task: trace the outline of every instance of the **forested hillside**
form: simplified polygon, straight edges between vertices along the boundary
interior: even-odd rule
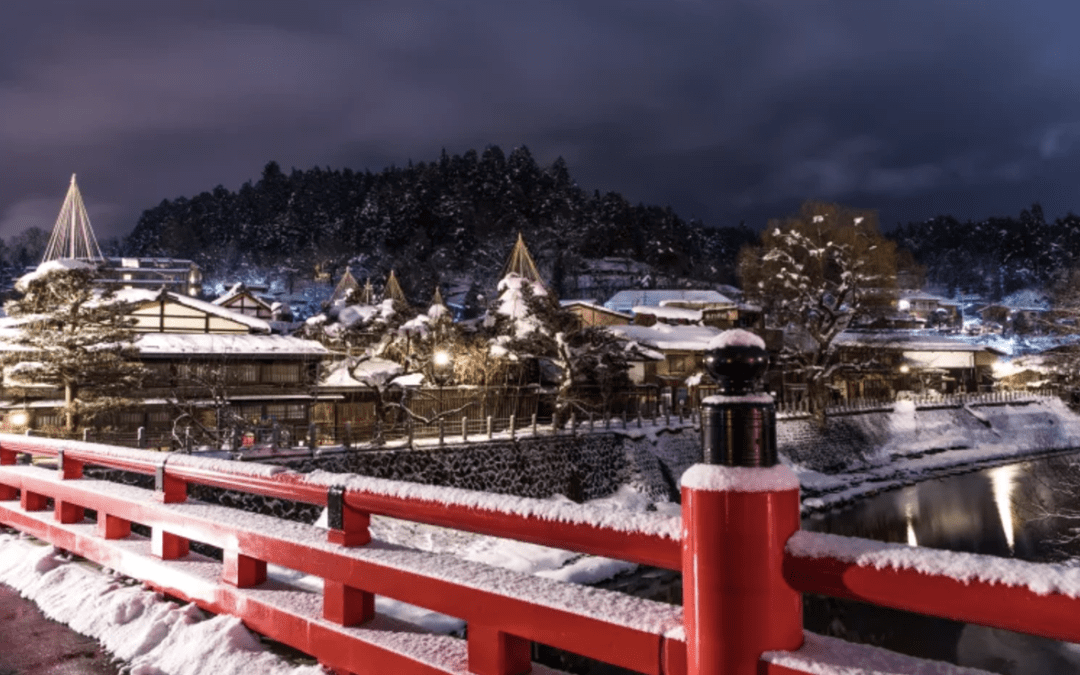
[[[480,153],[472,151],[375,173],[314,168],[283,173],[276,162],[267,164],[258,183],[245,183],[236,193],[220,187],[193,197],[168,200],[145,212],[124,244],[127,255],[184,257],[196,260],[212,278],[227,280],[266,272],[310,279],[319,269],[338,279],[347,263],[359,277],[370,276],[377,283],[393,268],[407,293],[419,300],[429,298],[436,283],[462,285],[474,280],[481,289],[493,288],[519,230],[561,297],[576,297],[599,288],[589,260],[612,257],[627,258],[625,266],[648,284],[731,283],[738,249],[756,236],[747,228],[708,228],[682,219],[668,208],[630,204],[619,193],[590,194],[578,188],[562,158],[541,168],[524,146],[507,155],[495,145]]]
[[[997,300],[1018,290],[1027,288],[1044,289],[1080,263],[1080,217],[1071,213],[1047,223],[1040,206],[1036,204],[1021,212],[1019,218],[997,217],[978,222],[960,222],[951,216],[943,216],[897,228],[891,235],[900,246],[909,250],[917,262],[925,267],[927,283],[939,286],[951,297],[956,291],[982,295],[988,299]]]
[[[496,145],[480,153],[444,154],[436,161],[387,168],[378,172],[313,168],[284,173],[275,161],[267,164],[259,180],[233,192],[220,186],[191,198],[179,197],[145,211],[122,247],[127,255],[184,257],[198,261],[211,280],[260,282],[310,279],[320,272],[336,280],[348,264],[356,275],[379,283],[393,268],[409,296],[424,302],[436,284],[491,290],[519,230],[560,297],[600,297],[627,284],[676,286],[733,283],[738,250],[758,237],[747,227],[708,227],[683,220],[669,208],[631,204],[618,193],[588,193],[578,187],[563,159],[541,168],[524,146],[507,155]],[[1038,203],[1018,216],[961,222],[948,215],[901,226],[887,234],[925,269],[926,282],[951,295],[957,291],[996,299],[1022,288],[1044,288],[1080,262],[1080,217],[1070,214],[1047,223]]]

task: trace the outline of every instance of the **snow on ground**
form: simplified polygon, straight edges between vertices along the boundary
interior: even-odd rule
[[[52,546],[43,546],[31,539],[0,532],[0,582],[13,588],[38,605],[46,616],[69,625],[73,630],[96,639],[110,652],[129,665],[128,675],[198,675],[210,672],[220,675],[242,674],[256,672],[271,675],[325,675],[320,666],[296,666],[267,651],[237,618],[223,615],[210,618],[194,605],[178,605],[121,577],[74,562]]]
[[[914,403],[907,401],[897,402],[887,420],[888,440],[869,461],[841,472],[826,474],[792,463],[781,453],[781,461],[791,467],[799,477],[803,495],[802,505],[803,513],[822,511],[883,490],[893,489],[948,473],[1020,461],[1027,457],[1080,448],[1080,417],[1057,398],[1046,398],[1033,405],[963,406],[948,413],[944,410],[916,410]],[[969,418],[966,424],[959,423],[965,416]]]

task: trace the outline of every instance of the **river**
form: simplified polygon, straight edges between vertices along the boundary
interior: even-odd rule
[[[1051,544],[1068,526],[1062,519],[1041,517],[1065,509],[1080,510],[1080,467],[1070,470],[1070,464],[1080,461],[1080,454],[1070,454],[1000,466],[957,476],[935,479],[870,497],[842,509],[806,517],[803,522],[804,529],[928,547],[1039,561],[1080,554],[1080,546]],[[878,645],[917,656],[944,660],[1008,675],[1080,675],[1080,646],[849,602],[815,596],[805,596],[806,627],[811,631]]]

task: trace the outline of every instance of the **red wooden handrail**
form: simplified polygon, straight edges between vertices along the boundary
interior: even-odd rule
[[[656,514],[640,514],[637,520],[652,527],[647,531],[628,531],[596,523],[596,508],[509,496],[499,499],[502,509],[486,506],[491,501],[489,493],[448,488],[425,488],[424,497],[388,496],[384,493],[403,483],[366,477],[348,488],[344,497],[349,506],[358,511],[522,541],[675,570],[681,570],[678,520]],[[278,466],[216,460],[194,459],[189,456],[79,442],[0,434],[0,454],[12,455],[18,453],[56,457],[62,448],[67,460],[149,475],[158,471],[182,483],[191,483],[326,506],[328,486],[348,480],[347,476],[332,475],[321,481]],[[520,514],[545,510],[559,520]],[[467,507],[450,509],[452,503]]]
[[[314,654],[335,668],[359,672],[376,665],[400,673],[455,672],[387,647],[373,611],[373,595],[385,595],[468,620],[468,646],[452,641],[445,646],[475,674],[514,675],[528,669],[528,642],[535,640],[647,673],[701,675],[799,672],[760,655],[802,651],[800,592],[813,592],[1071,641],[1080,641],[1080,570],[798,531],[798,482],[787,468],[745,469],[697,465],[683,477],[683,520],[651,515],[619,520],[589,507],[318,472],[309,476],[272,467],[0,434],[0,521],[119,570],[139,575],[152,585],[213,610],[234,613],[255,629]],[[373,513],[652,564],[683,571],[685,622],[679,609],[586,588],[567,585],[369,541],[366,519]],[[188,482],[330,506],[335,523],[328,539],[310,526],[205,504],[185,503]],[[269,562],[324,578],[321,616],[276,603],[273,583],[265,580]],[[213,567],[221,578],[180,581],[184,574],[129,560],[136,552],[166,560],[187,556],[189,539],[222,548],[224,565],[188,556],[184,565]],[[157,492],[82,478],[84,463],[157,475]],[[60,457],[59,472],[14,464],[18,452]],[[129,534],[132,521],[153,528],[149,543]],[[82,524],[87,507],[98,512],[95,535]],[[40,513],[49,497],[56,503],[52,514]]]
[[[1065,570],[1056,566],[988,556],[912,547],[814,532],[798,532],[788,541],[783,560],[784,576],[790,586],[799,591],[855,600],[866,603],[1072,642],[1080,642],[1080,598],[1054,590],[1071,587],[1080,593],[1080,569]],[[941,571],[952,568],[952,574]]]

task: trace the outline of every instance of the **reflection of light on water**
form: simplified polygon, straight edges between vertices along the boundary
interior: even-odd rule
[[[907,544],[910,546],[918,546],[916,535],[913,526],[913,504],[909,502],[905,506],[905,511],[907,527]]]
[[[988,471],[991,478],[994,500],[998,510],[999,516],[1010,552],[1014,552],[1014,527],[1012,509],[1012,492],[1015,485],[1015,478],[1020,469],[1015,465],[1005,465]]]

